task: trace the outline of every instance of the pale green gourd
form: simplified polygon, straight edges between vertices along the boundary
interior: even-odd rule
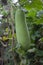
[[[31,44],[29,31],[27,31],[27,27],[26,22],[25,14],[19,7],[16,11],[15,15],[15,19],[16,31],[17,40],[19,44],[21,44],[22,47],[27,50],[27,48],[28,50]]]

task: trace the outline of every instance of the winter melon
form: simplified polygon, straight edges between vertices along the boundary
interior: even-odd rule
[[[18,43],[22,46],[22,48],[27,50],[30,46],[31,44],[29,31],[27,29],[26,20],[24,11],[19,8],[16,10],[15,16],[15,20],[16,32],[17,39]]]

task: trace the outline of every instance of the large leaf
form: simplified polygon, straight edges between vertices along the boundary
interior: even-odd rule
[[[28,9],[28,10],[32,8],[36,8],[37,10],[39,10],[43,8],[43,3],[41,2],[41,0],[27,0],[27,3],[26,0],[20,0],[21,1],[21,3],[24,3],[24,7],[27,9]],[[26,3],[24,3],[25,1]]]

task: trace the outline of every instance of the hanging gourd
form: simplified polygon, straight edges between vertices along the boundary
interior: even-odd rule
[[[16,32],[17,39],[18,43],[22,46],[22,48],[26,50],[29,49],[31,44],[29,30],[28,32],[27,27],[25,15],[24,11],[20,8],[19,7],[16,11],[15,16],[15,20]]]

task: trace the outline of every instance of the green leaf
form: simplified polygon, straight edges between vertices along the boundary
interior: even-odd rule
[[[29,2],[25,4],[25,6],[24,7],[29,10],[29,9],[34,8],[38,10],[39,10],[43,8],[43,5],[41,1],[39,0],[32,0],[32,2],[30,4]]]

